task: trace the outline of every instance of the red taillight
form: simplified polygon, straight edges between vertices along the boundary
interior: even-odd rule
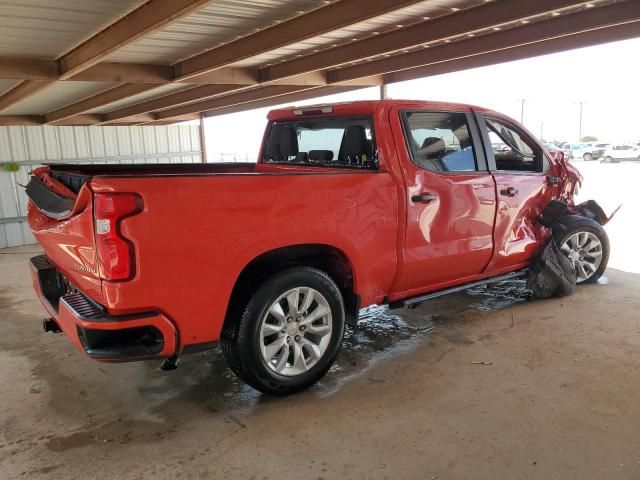
[[[116,194],[95,194],[94,203],[96,241],[99,262],[103,277],[108,280],[126,280],[134,274],[134,249],[132,243],[121,235],[120,228],[120,223],[122,219],[138,213],[142,208],[141,198],[137,194],[123,193]]]

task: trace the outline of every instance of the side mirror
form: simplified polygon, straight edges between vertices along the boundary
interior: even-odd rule
[[[559,150],[559,151],[554,152],[554,158],[557,163],[561,164],[565,163],[565,157],[564,152]]]

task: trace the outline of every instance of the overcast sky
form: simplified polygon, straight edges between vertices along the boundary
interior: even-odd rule
[[[524,124],[538,136],[542,133],[545,140],[577,141],[579,126],[579,102],[584,102],[582,135],[592,135],[609,142],[640,142],[640,123],[638,115],[640,108],[640,38],[555,54],[389,85],[388,94],[389,98],[437,100],[467,103],[488,107],[520,119],[521,99],[525,99]],[[250,160],[255,160],[265,125],[268,108],[210,118],[205,123],[207,149],[212,161],[218,160],[219,153],[236,153],[239,158],[247,154]],[[296,103],[304,104],[379,98],[378,87]]]

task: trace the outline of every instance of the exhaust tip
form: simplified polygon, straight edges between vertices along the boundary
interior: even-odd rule
[[[42,321],[44,333],[45,332],[59,333],[62,331],[56,322],[56,321],[51,318],[46,318]]]

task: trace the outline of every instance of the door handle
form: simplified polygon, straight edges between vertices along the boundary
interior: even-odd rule
[[[500,191],[501,195],[506,196],[513,197],[518,195],[519,193],[517,189],[513,187],[508,187],[504,189],[503,189]]]
[[[415,203],[429,203],[436,200],[437,198],[438,197],[434,194],[428,193],[422,193],[420,194],[416,194],[411,197],[411,201]]]

